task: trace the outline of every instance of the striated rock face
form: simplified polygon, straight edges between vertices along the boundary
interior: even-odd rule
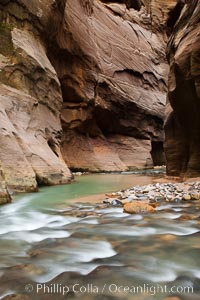
[[[168,68],[165,59],[165,47],[164,34],[160,32],[160,27],[154,27],[152,33],[151,17],[140,0],[140,6],[135,7],[135,1],[129,1],[129,11],[122,1],[102,1],[71,0],[67,1],[58,1],[53,14],[55,23],[51,28],[52,43],[49,48],[49,57],[57,72],[61,85],[63,98],[62,117],[63,132],[62,141],[62,154],[68,166],[72,169],[99,171],[116,171],[148,166],[152,164],[151,153],[152,152],[155,164],[163,164],[164,160],[162,147],[163,137],[163,122],[166,88],[166,81]]]
[[[165,58],[165,39],[163,29],[171,8],[175,6],[176,0],[171,0],[164,4],[164,0],[152,0],[152,8],[150,9],[148,0],[127,1],[65,0],[1,0],[0,7],[0,170],[10,190],[29,191],[36,190],[38,184],[56,184],[69,182],[71,175],[68,167],[75,170],[106,171],[120,171],[147,166],[164,163],[163,148],[163,122],[168,68]]]
[[[200,55],[200,2],[197,0],[190,0],[185,3],[180,16],[175,26],[171,37],[168,44],[168,59],[170,64],[169,87],[167,111],[167,116],[165,126],[166,140],[165,147],[167,162],[167,171],[169,175],[184,175],[195,176],[200,174],[200,142],[199,138],[200,134]]]
[[[62,97],[59,80],[54,69],[47,56],[44,41],[39,34],[49,18],[47,6],[51,1],[20,1],[4,1],[0,2],[0,16],[1,20],[0,27],[0,136],[0,169],[9,187],[15,190],[24,191],[29,191],[37,189],[37,183],[42,184],[55,184],[68,182],[71,177],[70,172],[63,160],[60,151],[60,143],[62,131],[60,121],[60,113],[62,102]]]

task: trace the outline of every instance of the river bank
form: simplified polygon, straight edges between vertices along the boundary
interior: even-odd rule
[[[157,207],[164,204],[173,203],[181,203],[193,201],[200,201],[200,182],[196,181],[194,182],[168,183],[159,183],[151,184],[144,186],[136,186],[129,189],[110,194],[108,198],[104,200],[104,203],[115,206],[123,206],[125,212],[132,213],[155,212]]]

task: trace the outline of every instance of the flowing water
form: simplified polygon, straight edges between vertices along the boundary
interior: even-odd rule
[[[0,257],[0,299],[12,299],[7,295],[18,294],[18,299],[44,300],[48,299],[89,299],[108,300],[117,299],[158,300],[171,296],[186,300],[200,299],[200,234],[199,201],[188,204],[183,203],[163,205],[154,214],[130,215],[123,213],[122,208],[116,207],[105,207],[101,204],[90,203],[92,199],[103,199],[103,196],[95,196],[95,195],[117,190],[135,185],[151,183],[153,178],[147,174],[139,175],[127,175],[106,174],[102,175],[90,175],[79,177],[75,184],[44,188],[38,193],[25,194],[16,196],[12,204],[1,206],[0,223]]]

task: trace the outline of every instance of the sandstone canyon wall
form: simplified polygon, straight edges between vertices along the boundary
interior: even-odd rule
[[[153,0],[150,14],[148,1],[55,0],[0,0],[0,7],[0,171],[10,190],[26,191],[36,190],[38,184],[55,184],[68,182],[72,177],[68,168],[96,171],[119,171],[151,165],[151,153],[155,164],[162,164],[164,160],[162,148],[163,138],[163,124],[168,66],[165,59],[165,50],[166,40],[163,28],[171,7],[175,5],[175,0],[169,0],[167,6],[164,0]]]
[[[63,6],[58,16],[58,7],[55,8],[54,17],[57,12],[57,23],[61,24],[51,34],[54,38],[49,51],[51,60],[55,68],[61,83],[63,98],[63,104],[61,116],[64,131],[61,150],[67,165],[74,170],[111,171],[129,170],[134,168],[147,166],[151,164],[151,149],[155,164],[163,164],[164,160],[162,151],[163,133],[162,127],[164,114],[167,73],[168,69],[165,58],[165,39],[160,24],[152,29],[151,17],[144,5],[135,6],[129,5],[130,10],[120,1],[90,1],[71,0],[62,2]]]
[[[47,8],[51,5],[51,1],[13,1],[4,0],[0,2],[0,16],[1,20],[0,27],[0,169],[10,189],[21,191],[26,191],[37,190],[37,183],[46,184],[51,184],[64,183],[68,182],[71,177],[71,173],[62,158],[60,151],[60,143],[62,131],[60,120],[60,112],[62,104],[62,97],[60,84],[55,71],[47,56],[44,40],[41,36],[41,32],[47,25],[49,18],[49,12]]]
[[[166,138],[165,147],[167,162],[167,174],[177,176],[199,176],[200,172],[200,1],[196,0],[186,1],[179,18],[176,23],[169,41],[167,49],[168,60],[170,64],[169,85],[167,112],[167,116],[165,124],[165,128]]]

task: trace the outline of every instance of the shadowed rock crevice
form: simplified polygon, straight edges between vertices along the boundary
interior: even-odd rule
[[[151,154],[154,166],[162,166],[165,161],[166,161],[165,158],[163,144],[163,142],[158,142],[152,141],[151,144]]]
[[[147,90],[157,90],[161,92],[167,92],[167,86],[165,80],[164,80],[161,78],[157,78],[153,72],[147,71],[146,71],[143,73],[138,72],[134,70],[126,69],[124,70],[120,70],[115,72],[113,77],[128,84],[137,86],[143,88]]]
[[[167,33],[169,36],[172,32],[177,21],[180,16],[182,10],[186,1],[184,0],[178,0],[174,8],[170,11],[167,22]]]
[[[106,3],[116,3],[125,4],[128,9],[131,9],[132,8],[138,11],[140,11],[140,10],[142,6],[143,5],[144,5],[142,1],[140,0],[101,0],[101,2]]]

